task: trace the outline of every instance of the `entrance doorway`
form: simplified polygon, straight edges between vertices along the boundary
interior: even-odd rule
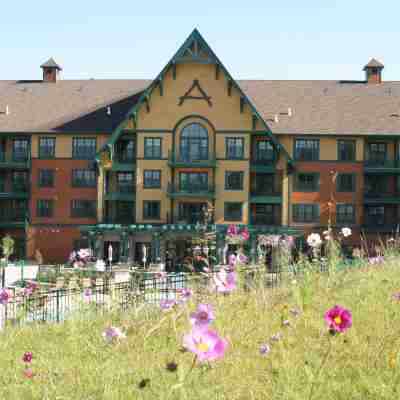
[[[204,212],[207,208],[207,203],[196,203],[188,202],[186,203],[179,203],[179,222],[189,224],[196,224],[197,222],[201,223],[204,217]]]

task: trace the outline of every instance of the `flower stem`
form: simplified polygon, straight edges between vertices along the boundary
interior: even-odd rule
[[[313,380],[311,384],[310,393],[308,399],[309,400],[311,400],[313,396],[316,387],[316,383],[319,378],[324,367],[327,361],[331,351],[332,347],[332,342],[330,338],[328,338],[329,343],[328,348],[323,358],[320,366],[316,373],[316,375]]]

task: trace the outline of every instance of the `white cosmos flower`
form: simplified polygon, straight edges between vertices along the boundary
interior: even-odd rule
[[[317,233],[313,233],[309,235],[307,239],[307,242],[310,247],[319,247],[322,243],[322,241],[320,235]]]
[[[343,227],[341,231],[343,235],[345,237],[346,237],[350,236],[352,233],[351,229],[346,227],[344,229]]]

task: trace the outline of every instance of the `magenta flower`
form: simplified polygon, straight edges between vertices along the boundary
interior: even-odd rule
[[[25,352],[23,356],[22,361],[25,363],[31,363],[33,356],[32,352]]]
[[[220,338],[216,332],[209,329],[198,329],[194,328],[191,332],[183,337],[183,346],[188,350],[194,353],[197,357],[200,362],[208,361],[212,361],[223,357],[228,344],[226,340]]]
[[[170,299],[162,299],[160,302],[160,308],[165,311],[170,309],[174,306],[176,305],[176,300]]]
[[[214,278],[214,282],[217,292],[222,293],[227,293],[231,292],[236,289],[237,280],[236,273],[234,272],[227,272],[226,270],[222,269],[212,278]]]
[[[11,294],[9,290],[5,289],[1,289],[0,292],[0,304],[5,305],[6,305],[11,297]]]
[[[325,314],[324,318],[327,324],[329,329],[333,332],[343,332],[352,326],[352,317],[351,312],[344,308],[336,304],[334,307],[328,310]]]
[[[127,337],[126,336],[119,327],[110,326],[106,328],[102,334],[103,338],[109,343],[115,340],[125,339]]]
[[[215,315],[213,309],[213,307],[209,304],[199,304],[196,311],[191,314],[190,317],[190,321],[194,327],[202,328],[207,327],[208,327],[208,324],[215,320]]]
[[[249,240],[250,239],[250,235],[248,229],[246,228],[244,228],[241,233],[242,240],[245,241]]]
[[[164,271],[160,271],[155,274],[155,275],[157,279],[163,279],[167,277],[167,273]]]
[[[238,228],[237,226],[232,224],[231,226],[230,224],[227,230],[227,236],[232,236],[230,237],[238,235]]]

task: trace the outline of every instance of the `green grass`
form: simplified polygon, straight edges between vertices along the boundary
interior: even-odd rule
[[[400,366],[399,346],[400,340],[400,303],[391,299],[392,294],[400,289],[399,259],[394,259],[384,265],[346,271],[330,275],[310,274],[305,282],[289,280],[288,285],[272,290],[239,291],[229,296],[204,295],[198,292],[187,306],[171,312],[141,308],[128,313],[94,317],[89,314],[60,325],[38,325],[22,328],[11,328],[0,334],[0,400],[49,399],[53,400],[126,399],[251,399],[343,399],[378,400],[399,398]],[[201,301],[213,304],[216,314],[215,329],[230,342],[224,359],[203,365],[197,365],[191,370],[193,355],[182,351],[182,335],[189,331],[188,313]],[[323,318],[325,310],[338,303],[353,312],[353,326],[345,333],[335,336],[328,335]],[[100,334],[108,323],[125,328],[128,338],[117,344],[106,344]],[[33,351],[32,369],[36,375],[31,379],[24,378],[21,357],[25,351]],[[290,327],[281,327],[281,320],[286,318],[288,309],[305,306],[298,318],[290,315]],[[259,354],[259,346],[264,343],[271,344],[271,352],[265,358]],[[270,336],[280,331],[284,336],[278,343],[271,343]],[[172,361],[179,365],[176,372],[166,370],[166,364]],[[139,384],[144,378],[150,381],[141,389]]]

